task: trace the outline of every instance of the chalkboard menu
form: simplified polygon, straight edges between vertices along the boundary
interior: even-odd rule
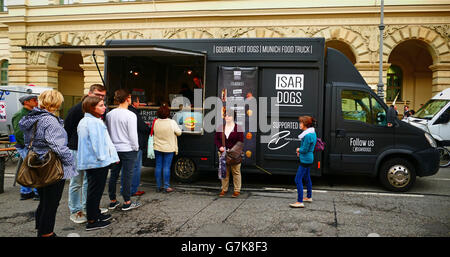
[[[244,129],[244,159],[243,164],[248,165],[252,165],[256,164],[256,128],[253,132],[250,125],[250,120],[257,121],[252,116],[257,114],[255,106],[246,104],[251,99],[257,99],[258,70],[257,67],[225,67],[223,66],[219,68],[218,87],[219,96],[223,103],[222,118],[224,118],[224,112],[227,105],[236,112],[235,122]]]
[[[142,118],[147,125],[151,126],[153,122],[153,120],[157,118],[156,112],[157,114],[157,109],[152,109],[138,108],[139,112]],[[170,118],[171,118],[180,110],[171,110],[170,113]]]

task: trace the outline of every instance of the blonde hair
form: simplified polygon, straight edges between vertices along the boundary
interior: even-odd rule
[[[46,90],[39,95],[38,101],[41,108],[53,113],[54,112],[58,111],[64,99],[62,94],[59,91],[55,90]]]

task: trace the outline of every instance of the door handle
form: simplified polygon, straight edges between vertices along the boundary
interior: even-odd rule
[[[336,138],[343,138],[347,135],[346,134],[345,130],[341,129],[336,129]]]

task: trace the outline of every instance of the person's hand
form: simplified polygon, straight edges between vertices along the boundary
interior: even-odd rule
[[[224,152],[225,148],[224,150],[224,147],[220,147],[219,150],[220,152]]]

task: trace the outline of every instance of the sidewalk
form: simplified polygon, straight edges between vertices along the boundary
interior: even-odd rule
[[[295,219],[300,218],[302,222],[313,219],[305,212],[299,216],[299,212],[289,208],[288,204],[295,199],[296,192],[283,193],[270,198],[263,196],[258,196],[257,192],[243,191],[239,198],[231,198],[231,189],[225,197],[219,199],[220,184],[219,180],[216,187],[194,186],[173,184],[176,192],[168,193],[157,193],[154,182],[153,169],[145,167],[142,171],[142,185],[139,189],[147,192],[143,195],[131,198],[142,203],[142,207],[126,212],[118,208],[109,212],[113,217],[111,226],[105,229],[87,232],[84,224],[76,224],[69,220],[68,197],[68,180],[66,184],[56,218],[55,233],[60,236],[103,237],[134,237],[138,236],[153,237],[163,237],[184,236],[188,237],[231,236],[306,236],[311,235],[309,230],[305,233],[298,229]],[[36,233],[34,226],[34,212],[39,202],[31,200],[19,201],[19,185],[13,186],[13,168],[8,165],[5,177],[5,192],[0,195],[0,237],[34,237]],[[323,220],[315,223],[317,232],[322,227],[330,231],[336,229],[326,223],[333,223],[332,206],[322,206],[329,210],[315,216],[313,220]],[[101,202],[101,207],[106,207],[109,202],[106,187]],[[293,218],[292,222],[287,222],[287,228],[279,227],[279,223]],[[118,197],[119,201],[123,202],[122,198]]]
[[[305,209],[294,209],[289,207],[289,203],[295,202],[297,196],[295,188],[250,188],[245,183],[238,199],[231,197],[232,191],[231,187],[226,197],[219,198],[220,182],[213,179],[205,183],[187,184],[171,183],[175,190],[171,193],[156,193],[152,168],[143,168],[142,173],[142,186],[138,189],[145,191],[144,195],[131,198],[142,203],[142,207],[126,212],[117,209],[109,212],[113,217],[111,226],[105,229],[87,232],[84,224],[76,224],[69,220],[68,197],[68,180],[66,184],[56,218],[55,232],[61,237],[73,236],[90,237],[247,237],[366,237],[372,234],[391,237],[449,236],[449,216],[448,209],[450,205],[448,196],[433,195],[425,196],[410,194],[384,194],[356,193],[352,191],[339,190],[335,191],[319,190],[313,186],[313,203],[305,203]],[[5,182],[5,192],[0,195],[0,237],[36,237],[34,215],[38,202],[31,200],[19,201],[19,186],[12,187],[14,175],[11,167],[7,167]],[[109,203],[106,187],[101,202],[101,207],[106,207]],[[124,202],[119,195],[117,200]]]

